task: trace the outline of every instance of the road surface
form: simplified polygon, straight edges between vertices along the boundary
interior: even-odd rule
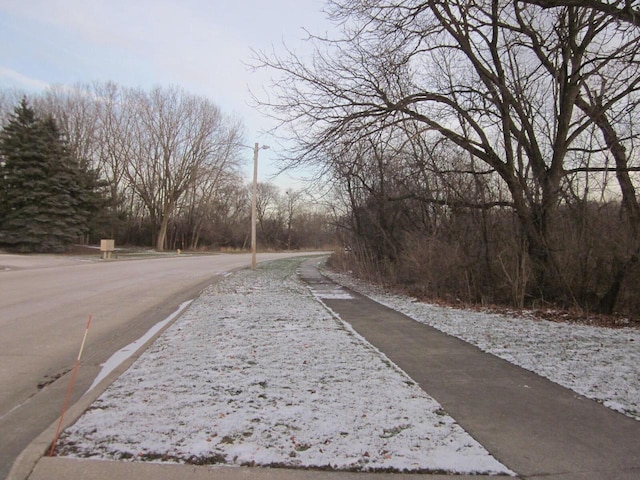
[[[68,374],[76,359],[89,315],[92,320],[74,391],[73,402],[86,391],[100,370],[100,366],[115,352],[144,335],[151,327],[175,311],[182,302],[193,298],[219,275],[250,264],[250,254],[229,255],[175,256],[149,259],[103,261],[78,257],[0,255],[0,480],[6,477],[15,458],[35,437],[58,418],[68,383]],[[293,255],[285,254],[258,254],[258,262]]]

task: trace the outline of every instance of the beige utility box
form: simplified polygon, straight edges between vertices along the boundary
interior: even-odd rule
[[[100,247],[101,253],[101,259],[111,259],[115,250],[115,240],[111,239],[101,239]]]

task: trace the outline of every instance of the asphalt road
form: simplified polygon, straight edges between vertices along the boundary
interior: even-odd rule
[[[58,418],[68,383],[69,373],[75,362],[85,330],[88,317],[92,319],[72,400],[77,400],[88,388],[100,370],[100,366],[115,352],[141,337],[154,325],[175,311],[182,302],[193,298],[219,275],[250,264],[250,254],[179,256],[137,260],[103,261],[78,257],[0,255],[0,478],[6,477],[15,458],[33,439]],[[264,261],[293,255],[291,254],[258,254],[258,261]]]

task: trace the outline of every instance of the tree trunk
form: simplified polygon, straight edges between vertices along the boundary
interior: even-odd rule
[[[167,215],[163,215],[159,231],[158,231],[156,243],[156,251],[161,252],[165,250],[167,233],[168,232],[169,216]]]
[[[156,239],[156,251],[161,252],[166,250],[167,244],[167,238],[169,222],[171,218],[176,205],[175,201],[170,201],[165,204],[161,214],[161,220],[160,227]]]
[[[598,308],[599,313],[608,314],[612,314],[614,311],[623,282],[627,274],[634,266],[638,264],[640,252],[636,251],[631,257],[618,268],[613,280],[608,290],[599,303]]]
[[[604,110],[598,105],[590,105],[581,95],[576,102],[577,106],[592,119],[601,131],[608,148],[614,159],[616,166],[616,175],[622,195],[622,207],[630,227],[629,243],[633,252],[626,261],[621,262],[606,293],[599,303],[599,312],[607,314],[613,313],[622,284],[629,270],[638,263],[640,252],[640,206],[638,202],[635,188],[628,169],[628,156],[625,147],[621,141],[618,134],[606,115]]]
[[[574,302],[573,294],[570,288],[566,283],[551,249],[550,233],[553,229],[552,221],[554,217],[558,202],[560,175],[558,171],[546,171],[540,182],[543,186],[542,191],[542,200],[538,202],[532,202],[525,199],[530,198],[524,194],[525,190],[515,177],[502,177],[507,181],[514,203],[515,210],[524,235],[527,241],[527,252],[532,265],[534,283],[530,287],[528,294],[533,297],[549,301],[561,301],[569,303]]]

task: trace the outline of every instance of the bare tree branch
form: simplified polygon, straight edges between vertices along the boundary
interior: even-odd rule
[[[615,1],[610,2],[593,0],[519,0],[525,3],[533,4],[543,8],[572,7],[580,7],[589,8],[608,15],[617,20],[629,23],[634,25],[640,28],[640,10],[635,4],[639,3],[633,0]]]

